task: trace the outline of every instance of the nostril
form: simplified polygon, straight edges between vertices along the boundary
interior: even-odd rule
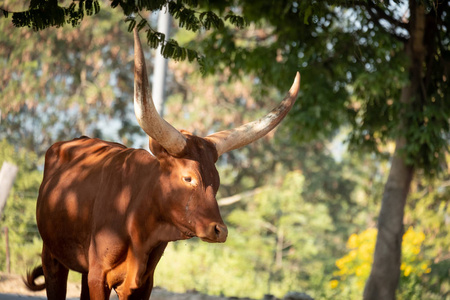
[[[221,232],[219,225],[215,225],[215,229],[214,227],[215,233],[218,237],[219,236]]]
[[[213,222],[208,225],[207,231],[205,232],[205,236],[203,240],[206,240],[210,242],[225,242],[227,238],[228,234],[227,226],[222,223],[214,222]],[[201,237],[201,235],[198,236]]]

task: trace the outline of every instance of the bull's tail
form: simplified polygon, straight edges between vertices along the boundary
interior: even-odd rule
[[[31,271],[28,271],[27,274],[26,278],[23,278],[23,280],[28,289],[32,291],[40,291],[45,289],[45,283],[40,284],[36,284],[35,280],[39,277],[44,275],[42,266],[38,266]]]

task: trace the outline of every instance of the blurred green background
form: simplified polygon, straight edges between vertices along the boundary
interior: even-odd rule
[[[219,13],[228,9],[245,16],[249,24],[242,30],[228,23],[220,30],[192,32],[179,27],[177,21],[173,21],[172,36],[181,46],[191,48],[205,55],[201,62],[170,62],[164,118],[177,128],[189,130],[200,136],[255,120],[266,113],[281,100],[291,84],[297,69],[302,73],[301,93],[292,111],[275,132],[253,144],[225,155],[216,163],[222,180],[217,200],[238,194],[238,201],[220,208],[229,229],[229,238],[225,244],[208,244],[195,239],[170,243],[155,273],[155,285],[179,292],[194,289],[206,294],[258,298],[268,293],[282,298],[289,291],[303,291],[317,299],[360,299],[372,264],[381,200],[397,135],[400,91],[408,79],[407,70],[410,63],[404,56],[401,41],[391,38],[376,26],[356,7],[335,7],[315,1],[258,1],[237,1],[227,7],[213,1],[207,7],[202,1],[199,9],[212,9]],[[105,1],[97,15],[85,18],[78,27],[50,28],[35,32],[28,28],[15,28],[7,18],[0,19],[0,166],[6,161],[18,165],[19,172],[0,220],[0,228],[8,227],[12,273],[22,274],[40,262],[41,242],[35,221],[35,204],[42,175],[45,150],[53,143],[85,135],[122,143],[130,147],[147,147],[147,139],[134,118],[132,104],[133,82],[133,40],[122,13]],[[411,107],[421,105],[420,113],[411,110],[412,117],[417,123],[414,133],[417,139],[406,152],[416,169],[405,211],[400,285],[397,294],[398,299],[448,299],[450,295],[450,188],[448,141],[449,100],[447,70],[436,70],[441,77],[430,79],[437,84],[429,93],[426,104],[413,103]],[[0,271],[6,272],[5,234],[0,234]],[[3,1],[3,8],[19,11],[25,9],[18,0]],[[144,46],[150,75],[153,68],[152,55],[154,51]],[[405,12],[404,1],[394,1],[396,11]],[[154,26],[157,14],[143,14]],[[449,53],[448,37],[440,54]],[[442,24],[442,34],[448,33],[448,25]],[[448,23],[449,11],[444,13]]]

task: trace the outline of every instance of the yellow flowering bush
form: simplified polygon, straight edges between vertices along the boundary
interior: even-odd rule
[[[336,265],[338,270],[333,274],[336,278],[329,282],[332,289],[351,289],[356,294],[361,294],[364,288],[365,283],[370,273],[377,234],[377,229],[370,228],[358,234],[352,234],[349,238],[346,246],[349,251],[346,255],[336,261]],[[431,262],[424,259],[421,250],[422,244],[425,239],[425,235],[423,232],[414,230],[411,226],[403,235],[402,248],[401,276],[407,277],[413,274],[420,276],[431,271],[430,266]]]
[[[400,268],[403,272],[402,273],[403,276],[407,277],[411,274],[415,274],[420,276],[431,271],[430,266],[430,262],[424,261],[420,253],[422,244],[425,239],[425,234],[422,232],[414,231],[412,227],[409,227],[405,234],[403,235],[402,248],[402,263]]]
[[[340,277],[341,281],[345,281],[349,277],[356,276],[354,284],[356,284],[357,288],[362,290],[367,279],[370,273],[370,270],[373,259],[377,229],[373,228],[370,228],[359,234],[352,234],[349,238],[347,244],[348,254],[337,260],[336,265],[338,269],[333,275]],[[335,285],[336,289],[339,285]]]

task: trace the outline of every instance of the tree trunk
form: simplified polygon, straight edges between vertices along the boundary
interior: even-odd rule
[[[6,204],[9,194],[14,182],[18,171],[18,167],[12,163],[4,162],[0,170],[0,217],[1,217],[3,209]]]
[[[385,187],[378,222],[378,232],[372,268],[371,273],[365,287],[363,299],[368,300],[391,300],[395,299],[400,276],[402,238],[404,233],[403,226],[404,209],[412,180],[414,171],[413,167],[407,164],[401,152],[408,142],[404,136],[396,138],[396,148],[392,159],[390,171]],[[426,53],[426,45],[424,45],[425,25],[426,16],[424,7],[413,0],[409,4],[411,17],[409,24],[410,37],[405,47],[406,53],[410,59],[409,75],[410,83],[402,89],[400,100],[404,105],[409,105],[414,97],[423,97],[422,91],[423,65]],[[402,134],[406,121],[406,115],[402,112],[398,118],[402,118],[398,132]]]
[[[404,208],[413,175],[413,168],[406,165],[404,160],[399,154],[400,149],[402,149],[405,144],[402,140],[398,140],[389,175],[384,191],[378,223],[378,232],[374,257],[371,273],[366,285],[364,293],[364,299],[369,300],[381,299],[386,300],[395,299],[395,293],[398,283],[400,275],[401,253],[401,248],[403,232],[403,222]]]

